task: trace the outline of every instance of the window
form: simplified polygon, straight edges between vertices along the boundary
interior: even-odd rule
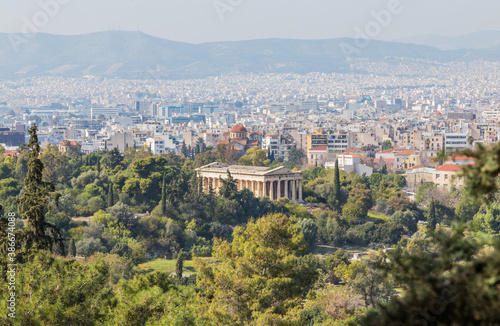
[[[436,174],[435,177],[435,179],[439,179],[440,178],[440,174]]]

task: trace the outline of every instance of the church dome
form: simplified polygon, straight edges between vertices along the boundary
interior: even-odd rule
[[[243,125],[239,124],[234,126],[233,126],[231,130],[229,131],[232,133],[247,133],[247,130]]]

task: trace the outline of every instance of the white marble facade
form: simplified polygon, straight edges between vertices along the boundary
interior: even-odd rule
[[[273,168],[267,167],[244,166],[236,165],[228,165],[215,162],[196,169],[198,177],[202,178],[204,190],[208,190],[211,183],[213,190],[218,192],[222,184],[219,179],[226,179],[229,171],[237,183],[238,191],[246,188],[252,191],[256,197],[266,196],[273,200],[277,200],[284,197],[288,198],[292,201],[302,202],[302,184],[303,176],[301,171],[293,171],[284,167]]]

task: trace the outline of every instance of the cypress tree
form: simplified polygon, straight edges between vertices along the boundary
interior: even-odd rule
[[[338,160],[337,158],[335,162],[334,187],[335,195],[336,197],[340,195],[340,174],[338,162]]]
[[[430,204],[428,209],[427,226],[429,230],[435,230],[436,228],[437,223],[436,208],[436,200],[432,200]]]
[[[211,196],[215,196],[215,192],[213,187],[213,183],[211,182],[209,182],[208,194]]]
[[[340,174],[338,162],[338,158],[335,162],[334,179],[334,201],[332,206],[338,211],[341,209],[341,191],[340,178]]]
[[[183,140],[181,148],[181,152],[187,159],[189,156],[189,152],[185,142],[185,140]]]
[[[97,163],[97,171],[100,176],[101,168],[100,161],[98,158]]]
[[[30,138],[28,146],[28,169],[26,177],[24,181],[24,191],[21,197],[17,199],[19,214],[27,219],[26,227],[20,231],[20,256],[27,254],[32,251],[42,250],[52,250],[55,243],[58,245],[62,254],[65,255],[64,240],[61,235],[61,230],[57,227],[45,221],[45,215],[49,210],[50,201],[53,200],[57,205],[59,196],[55,191],[55,187],[53,183],[43,181],[43,173],[44,165],[39,158],[41,150],[37,135],[37,127],[34,123],[29,130]]]
[[[71,239],[69,249],[69,255],[73,257],[76,257],[76,247],[74,239]]]
[[[198,194],[202,194],[204,190],[203,185],[204,187],[203,182],[203,178],[199,177],[201,178],[197,179],[198,181]]]
[[[114,204],[114,198],[113,183],[110,183],[108,187],[108,207],[112,207]]]
[[[166,204],[166,182],[165,173],[163,174],[162,189],[161,202],[160,204],[162,216],[166,216],[166,209],[167,211]]]
[[[179,281],[180,280],[182,279],[183,271],[184,257],[184,253],[182,249],[181,249],[178,255],[176,263],[176,277]]]

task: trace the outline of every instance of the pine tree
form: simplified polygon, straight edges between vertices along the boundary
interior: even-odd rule
[[[166,189],[166,180],[165,173],[163,174],[162,189],[161,202],[160,204],[162,216],[166,216],[167,211],[166,204],[166,196],[167,198]]]
[[[430,204],[428,209],[427,226],[429,230],[435,230],[436,228],[437,223],[436,208],[436,200],[432,200]]]
[[[178,255],[176,263],[176,277],[179,281],[180,280],[182,279],[184,263],[184,253],[182,249],[181,249]]]
[[[112,207],[114,204],[114,196],[113,183],[110,183],[108,187],[108,207]]]
[[[71,239],[69,249],[69,255],[72,257],[76,257],[76,247],[74,239]]]
[[[57,206],[59,196],[55,191],[55,185],[51,182],[46,182],[42,180],[44,166],[39,157],[41,149],[38,140],[36,123],[29,129],[30,139],[28,146],[29,150],[28,169],[27,175],[24,181],[25,186],[24,191],[21,197],[17,199],[18,204],[18,208],[20,215],[27,219],[26,227],[21,230],[20,242],[21,242],[20,255],[28,254],[31,250],[35,251],[40,250],[52,250],[55,243],[58,244],[61,252],[64,256],[64,245],[61,230],[57,227],[45,221],[45,215],[49,210],[50,201],[53,200]]]

